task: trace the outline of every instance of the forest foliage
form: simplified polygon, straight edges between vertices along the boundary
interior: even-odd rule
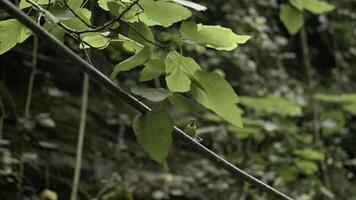
[[[91,83],[85,143],[84,153],[82,170],[86,173],[95,172],[91,177],[82,177],[79,194],[80,199],[141,199],[147,195],[154,199],[173,199],[178,196],[187,199],[270,199],[267,195],[236,179],[219,169],[188,147],[173,140],[173,124],[183,127],[192,118],[198,118],[198,135],[203,138],[203,144],[260,179],[297,199],[356,199],[355,187],[356,152],[353,147],[355,139],[353,121],[356,113],[355,70],[356,41],[353,37],[356,25],[355,0],[340,2],[317,0],[261,1],[227,1],[217,0],[197,3],[181,0],[100,0],[96,1],[58,0],[20,0],[19,7],[53,35],[95,66],[112,80],[151,107],[151,111],[138,115],[121,102],[114,100],[97,84]],[[0,197],[7,199],[15,194],[18,198],[37,199],[41,190],[51,188],[60,199],[68,199],[73,170],[77,136],[68,134],[80,120],[80,85],[81,75],[75,75],[67,61],[58,59],[48,46],[23,25],[3,12],[4,19],[0,21],[1,99],[1,151],[0,186],[14,188],[0,193]],[[65,178],[58,178],[49,172],[65,174]],[[147,189],[142,189],[141,181],[150,185]],[[34,176],[39,176],[45,181],[32,180]],[[42,158],[53,154],[49,161]],[[145,155],[159,163],[151,162]],[[49,179],[56,184],[49,186]],[[58,69],[49,69],[49,64]],[[205,191],[212,192],[209,197]]]

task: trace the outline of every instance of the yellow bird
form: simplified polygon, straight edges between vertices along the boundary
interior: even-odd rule
[[[41,192],[40,196],[40,200],[56,200],[58,199],[57,194],[57,193],[53,191],[48,189],[45,189]]]
[[[193,119],[189,121],[184,130],[184,132],[188,134],[191,137],[199,142],[203,141],[202,140],[201,138],[196,135],[196,129],[197,129],[196,125],[196,121],[197,120]]]

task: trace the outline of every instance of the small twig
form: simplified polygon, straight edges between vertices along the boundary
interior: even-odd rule
[[[76,200],[78,191],[80,178],[80,174],[82,162],[82,158],[84,142],[85,132],[88,102],[89,84],[89,76],[85,73],[84,72],[83,87],[81,106],[80,125],[79,129],[77,146],[76,157],[76,161],[74,174],[73,179],[72,189],[71,193],[70,200]],[[90,58],[85,48],[84,47],[84,51],[88,61],[89,62],[91,63]],[[82,45],[84,46],[83,42]]]
[[[34,81],[37,69],[37,64],[38,58],[37,60],[38,54],[38,37],[35,33],[34,38],[33,45],[32,64],[32,68],[29,80],[27,94],[26,102],[25,107],[25,118],[28,119],[31,117],[30,110],[31,103],[33,90]],[[41,12],[38,17],[37,21],[38,25],[42,16]]]

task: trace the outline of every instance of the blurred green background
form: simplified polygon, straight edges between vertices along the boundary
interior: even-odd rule
[[[204,140],[202,144],[263,181],[299,200],[320,199],[356,200],[356,133],[356,0],[328,0],[337,8],[328,14],[316,15],[305,13],[305,31],[310,52],[311,68],[305,70],[301,35],[290,36],[278,17],[280,5],[288,1],[266,0],[211,0],[196,2],[208,7],[208,11],[195,13],[194,20],[206,24],[222,25],[233,29],[236,33],[253,35],[252,39],[231,53],[190,45],[182,46],[185,54],[191,56],[207,71],[216,71],[227,79],[239,96],[245,127],[240,129],[231,126],[210,112],[202,111],[191,114],[170,110],[177,126],[183,127],[192,118],[198,118],[198,134]],[[0,199],[38,199],[38,194],[47,187],[56,192],[60,199],[69,199],[74,165],[79,118],[82,80],[82,74],[74,69],[69,62],[58,57],[45,42],[40,42],[39,59],[39,71],[36,76],[31,111],[35,117],[29,121],[22,118],[31,64],[32,39],[0,56],[0,96],[6,115],[2,115],[2,143],[0,149]],[[268,195],[233,177],[226,171],[217,167],[180,141],[176,141],[165,164],[159,165],[147,157],[137,144],[131,126],[131,121],[138,113],[110,94],[99,85],[91,81],[89,105],[80,188],[80,199],[129,200],[153,199],[186,200],[222,200],[272,199]],[[105,74],[110,74],[113,65],[129,56],[119,47],[111,46],[104,50],[92,52],[94,65]],[[156,39],[162,42],[168,42],[177,37],[178,24],[168,29],[154,28]],[[127,90],[136,84],[139,74],[134,70],[119,76],[118,83]],[[101,9],[95,8],[97,24],[105,20],[105,16],[100,17]],[[67,44],[81,53],[69,38]],[[9,18],[4,12],[0,11],[2,19]],[[154,86],[153,82],[143,86]]]

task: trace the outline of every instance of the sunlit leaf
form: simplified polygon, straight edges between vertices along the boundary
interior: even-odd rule
[[[329,12],[335,9],[336,8],[332,5],[326,2],[318,0],[301,0],[303,4],[304,9],[316,14],[321,14],[327,12]]]
[[[28,38],[31,34],[32,33],[28,28],[18,21],[14,19],[8,19],[10,20],[6,20],[0,21],[0,55],[6,52],[12,48],[18,43],[21,43]]]
[[[29,3],[25,0],[21,0],[19,4],[19,8],[22,9],[29,7],[31,7],[31,4]],[[48,4],[49,1],[47,0],[33,0],[33,2],[37,2],[36,3],[41,5],[42,4]]]
[[[251,38],[251,36],[243,35],[239,35],[235,34],[232,30],[228,28],[222,27],[218,25],[215,26],[209,25],[196,24],[192,22],[183,22],[180,28],[180,31],[183,37],[183,38],[194,41],[198,44],[202,45],[219,50],[224,50],[229,51],[235,49],[239,44],[243,44]]]
[[[200,70],[200,66],[191,58],[182,56],[182,55],[175,51],[171,51],[167,56],[165,60],[166,70],[166,74],[167,74],[166,78],[167,86],[171,92],[185,92],[190,90],[190,86],[191,82],[190,77],[192,77],[195,71]]]
[[[143,22],[149,26],[159,25],[161,26],[168,27],[172,25],[174,23],[184,20],[190,17],[191,16],[191,12],[186,8],[176,3],[168,1],[163,1],[145,0],[141,0],[140,3],[144,10],[144,12],[139,15],[139,19]]]
[[[82,44],[80,44],[80,48],[88,48],[92,47],[95,48],[102,49],[108,46],[109,44],[109,40],[108,38],[103,36],[101,33],[95,32],[91,32],[93,33],[86,33],[82,35],[82,38],[84,45]]]
[[[192,87],[192,93],[198,102],[207,108],[211,110],[224,119],[234,125],[238,127],[242,127],[241,111],[237,108],[236,104],[238,101],[238,97],[232,88],[226,80],[216,73],[208,73],[198,70],[194,74],[195,81]]]

